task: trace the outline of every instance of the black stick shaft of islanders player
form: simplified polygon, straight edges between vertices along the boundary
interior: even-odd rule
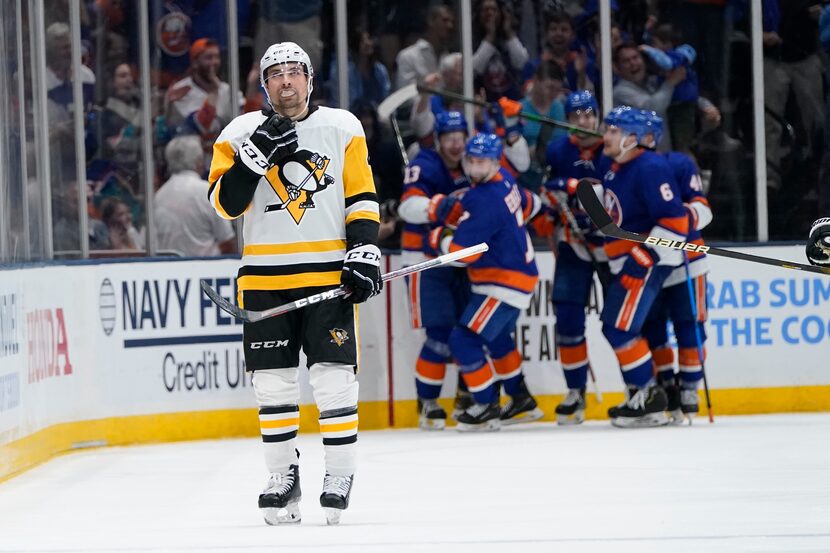
[[[261,311],[254,311],[241,308],[231,303],[220,295],[204,280],[200,280],[200,284],[203,291],[218,307],[236,318],[246,322],[256,322],[268,318],[281,315],[304,307],[311,304],[329,300],[347,295],[349,291],[343,286],[305,297],[287,304]],[[488,251],[488,246],[485,242],[476,245],[387,273],[381,276],[384,283],[388,281],[460,260],[466,257]]]
[[[577,194],[584,208],[595,225],[605,234],[612,237],[653,246],[670,248],[690,252],[697,252],[784,268],[821,274],[830,275],[830,267],[821,267],[750,254],[704,245],[699,245],[690,243],[634,233],[622,229],[614,223],[611,217],[605,210],[600,200],[596,195],[590,181],[582,179],[579,183],[577,189]]]
[[[565,129],[569,131],[597,137],[602,137],[603,133],[593,130],[573,125],[563,121],[556,120],[546,116],[520,111],[518,115],[521,118]],[[474,98],[470,98],[454,92],[446,90],[431,88],[420,84],[417,88],[418,92],[437,95],[460,102],[471,104],[488,109],[492,107],[492,103]],[[655,147],[638,144],[641,148],[654,151]]]
[[[684,251],[683,255],[687,287],[689,295],[693,318],[697,350],[701,366],[701,370],[707,407],[707,411],[710,424],[714,422],[713,412],[712,408],[704,358],[705,356],[701,331],[698,321],[699,307],[695,293],[690,270],[688,255]]]

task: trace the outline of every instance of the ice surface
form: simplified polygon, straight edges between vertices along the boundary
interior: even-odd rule
[[[266,527],[255,504],[266,478],[258,439],[210,441],[91,450],[60,457],[0,485],[0,551],[121,552],[171,551],[244,552],[288,551],[352,553],[428,551],[434,553],[562,551],[664,552],[765,551],[830,551],[830,414],[719,417],[713,426],[699,418],[694,426],[620,430],[605,422],[565,428],[536,423],[479,435],[409,430],[364,432],[360,434],[360,463],[350,504],[339,527],[327,527],[318,500],[323,478],[322,449],[318,434],[300,435],[303,522],[298,526]]]

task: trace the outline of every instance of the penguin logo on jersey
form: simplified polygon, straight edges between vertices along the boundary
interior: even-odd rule
[[[334,328],[329,330],[331,337],[332,335],[331,343],[335,343],[337,346],[342,346],[349,338],[347,331],[338,328]]]
[[[621,226],[623,217],[622,209],[618,196],[611,190],[606,187],[604,195],[604,207],[617,226]]]
[[[318,153],[303,149],[297,151],[283,159],[278,166],[273,166],[266,174],[266,178],[279,199],[279,203],[269,204],[264,211],[285,211],[289,213],[297,225],[299,225],[307,209],[312,209],[316,207],[312,197],[334,183],[334,178],[326,172],[331,159]]]

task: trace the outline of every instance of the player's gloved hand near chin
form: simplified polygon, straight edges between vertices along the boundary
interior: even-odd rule
[[[463,207],[460,201],[456,196],[440,194],[436,194],[430,200],[428,211],[429,222],[441,224],[454,228],[457,227],[458,221],[464,213]]]
[[[830,217],[817,220],[812,224],[806,248],[806,255],[810,263],[817,266],[830,267]]]
[[[361,303],[380,293],[383,286],[380,270],[380,250],[376,245],[368,243],[359,243],[347,250],[341,274],[341,285],[348,289],[349,293],[343,297],[343,301],[356,304]]]
[[[271,113],[246,141],[242,143],[238,153],[239,158],[249,170],[263,176],[271,166],[277,163],[282,159],[296,151],[298,138],[294,127],[294,123],[290,118],[281,116],[275,112]]]
[[[643,286],[651,268],[659,261],[659,255],[652,249],[642,245],[636,245],[629,253],[629,257],[625,262],[620,273],[620,284],[625,288],[629,290],[633,290]]]
[[[500,137],[506,140],[510,145],[522,134],[522,125],[520,119],[520,115],[522,104],[506,97],[502,97],[496,102],[492,102],[490,106],[490,114],[495,124],[495,133]]]

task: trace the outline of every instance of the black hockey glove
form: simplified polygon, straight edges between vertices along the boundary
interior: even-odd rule
[[[277,163],[283,158],[295,152],[297,148],[297,136],[293,121],[289,118],[272,112],[270,116],[257,128],[247,141],[243,142],[238,153],[240,159],[249,169],[260,175],[264,175],[271,166]]]
[[[830,218],[823,218],[815,221],[812,225],[806,248],[806,255],[810,263],[817,266],[830,267]]]
[[[348,302],[357,304],[364,302],[381,291],[383,285],[380,272],[380,250],[375,244],[358,244],[347,251],[342,270],[341,284],[350,291],[343,299]]]

